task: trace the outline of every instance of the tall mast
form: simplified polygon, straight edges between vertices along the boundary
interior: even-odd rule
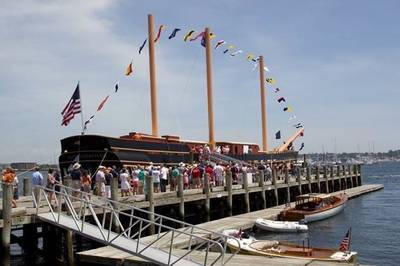
[[[207,83],[207,89],[208,109],[208,113],[209,135],[209,141],[210,147],[212,151],[215,149],[214,130],[214,124],[213,103],[212,82],[212,76],[211,53],[210,34],[210,29],[207,27],[204,32],[205,36],[206,63]]]
[[[259,56],[259,62],[260,82],[260,90],[261,106],[261,110],[262,130],[262,147],[263,147],[262,151],[267,152],[268,150],[267,135],[266,106],[266,102],[265,97],[266,99],[265,86],[264,65],[264,61],[263,56]]]
[[[148,16],[148,33],[149,55],[149,62],[150,74],[151,104],[152,126],[152,135],[154,136],[158,136],[158,128],[157,105],[157,93],[156,88],[157,90],[156,77],[155,61],[154,48],[154,21],[153,17],[150,13]]]

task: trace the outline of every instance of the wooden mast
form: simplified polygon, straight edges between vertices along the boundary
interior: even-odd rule
[[[156,78],[155,60],[154,49],[154,21],[153,17],[150,13],[148,16],[148,35],[149,57],[150,78],[151,100],[151,105],[152,127],[152,135],[154,136],[158,136],[158,128],[157,105],[157,94],[156,87],[157,89]]]
[[[259,56],[259,63],[260,83],[260,90],[261,106],[261,110],[262,130],[262,147],[263,147],[262,151],[267,152],[268,152],[267,133],[266,104],[265,82],[264,69],[264,61],[263,56]]]
[[[211,151],[215,150],[214,128],[213,100],[212,85],[212,76],[211,55],[210,33],[210,30],[207,26],[204,33],[205,37],[206,62],[207,84],[207,89],[208,109],[208,113],[209,135],[209,142]]]

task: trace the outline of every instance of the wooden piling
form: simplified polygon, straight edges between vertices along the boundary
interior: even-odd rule
[[[362,170],[361,165],[362,164],[359,164],[357,165],[358,169],[359,178],[358,176],[359,179],[358,184],[360,187],[362,184],[362,173],[361,168]]]
[[[342,187],[340,173],[340,165],[337,165],[337,171],[336,176],[338,177],[339,189],[340,190],[342,190]]]
[[[73,245],[73,232],[69,230],[67,230],[65,231],[66,237],[66,247],[67,255],[68,265],[70,266],[74,266],[75,264],[74,252]]]
[[[358,184],[358,167],[357,165],[353,165],[353,174],[352,179],[354,180],[354,184],[357,188]]]
[[[151,235],[155,234],[155,224],[153,223],[155,219],[154,213],[155,209],[154,194],[154,186],[152,178],[152,176],[148,175],[146,175],[146,179],[145,179],[147,191],[146,192],[146,201],[150,202],[149,203],[149,205],[148,212],[149,210],[148,219],[152,222],[151,225],[149,227],[149,234]]]
[[[309,193],[312,193],[312,189],[311,176],[311,168],[308,166],[307,165],[306,172],[306,178],[308,182],[308,187]]]
[[[227,171],[226,176],[226,191],[228,192],[227,199],[227,206],[228,216],[232,216],[232,202],[233,198],[232,189],[232,173],[231,171]]]
[[[344,189],[347,189],[348,185],[347,187],[347,180],[346,167],[344,164],[342,167],[342,172],[343,176],[342,177],[342,181],[344,178]]]
[[[285,178],[286,190],[286,194],[287,198],[286,199],[286,203],[290,203],[291,201],[290,195],[289,176],[288,168],[285,168]]]
[[[279,204],[278,190],[277,185],[276,178],[277,180],[277,169],[274,167],[273,166],[272,173],[272,182],[274,189],[275,205],[276,206],[280,205]]]
[[[3,227],[2,230],[2,238],[1,242],[2,246],[2,253],[5,254],[9,254],[10,250],[11,230],[11,211],[12,207],[13,189],[13,184],[7,183],[3,183],[2,186],[3,191],[2,210]]]
[[[181,221],[184,221],[185,219],[185,211],[184,198],[184,194],[183,190],[184,188],[183,179],[183,175],[181,174],[179,174],[177,182],[178,192],[177,190],[177,195],[180,199],[179,206],[179,216]]]
[[[204,204],[206,215],[206,220],[207,222],[210,221],[210,187],[209,178],[208,174],[204,173],[203,176],[203,182],[204,186],[203,189],[203,193],[204,193],[206,197],[205,202],[205,206]]]
[[[118,192],[118,179],[117,177],[113,177],[111,180],[110,186],[111,188],[111,200],[116,201],[118,201],[119,197]],[[117,217],[113,216],[113,231],[119,233],[120,226],[119,228],[118,223]],[[113,203],[113,208],[117,210],[118,206],[118,204]]]
[[[318,193],[321,193],[321,188],[320,177],[320,173],[318,165],[315,169],[316,173],[317,184],[318,188]]]
[[[23,182],[23,194],[24,196],[28,196],[32,194],[32,192],[30,184],[30,178],[26,177],[24,177]]]
[[[354,187],[352,175],[353,174],[352,171],[352,166],[350,165],[348,165],[348,176],[350,179],[350,184],[352,189]]]
[[[302,186],[301,173],[301,169],[302,168],[298,167],[297,176],[298,187],[299,195],[303,194],[302,193]]]
[[[266,200],[265,187],[264,183],[265,177],[265,172],[262,170],[260,170],[259,173],[259,177],[258,179],[259,183],[259,187],[261,187],[261,192],[262,208],[265,209],[266,209]]]
[[[328,171],[327,166],[324,166],[323,169],[323,177],[325,180],[325,192],[328,193],[329,193],[329,186],[328,175]]]
[[[245,208],[245,212],[248,213],[250,212],[250,206],[249,193],[248,182],[247,173],[248,172],[244,171],[242,173],[243,187],[244,191],[245,189],[244,198]]]

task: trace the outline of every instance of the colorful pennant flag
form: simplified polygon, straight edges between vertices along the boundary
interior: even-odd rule
[[[117,81],[114,87],[115,89],[115,93],[118,91],[119,87],[119,82]]]
[[[253,68],[252,71],[255,71],[258,67],[258,63],[254,63],[256,64],[253,64]]]
[[[94,117],[94,115],[92,115],[88,120],[84,122],[84,131],[88,130],[87,129],[87,126],[91,121]]]
[[[99,105],[97,109],[97,111],[101,111],[109,97],[109,94]]]
[[[229,55],[233,57],[236,56],[238,54],[242,53],[243,51],[242,50],[238,50],[234,52]]]
[[[266,82],[271,84],[275,84],[277,82],[272,78],[266,78]]]
[[[207,47],[206,46],[205,34],[204,33],[201,40],[201,44],[203,47]]]
[[[154,40],[155,44],[159,39],[161,35],[161,32],[165,26],[164,25],[160,25],[158,31],[156,39]]]
[[[289,118],[289,122],[294,119],[296,119],[296,115],[291,115]]]
[[[221,46],[227,43],[223,40],[219,40],[221,41],[218,41],[214,48],[215,49],[217,49]]]
[[[194,30],[190,30],[184,37],[184,41],[186,42],[190,37],[191,39],[191,37],[195,31]]]
[[[211,31],[209,34],[210,40],[211,40],[217,36],[213,33]]]
[[[280,129],[277,133],[276,131],[275,138],[277,139],[281,139],[281,132]]]
[[[304,143],[301,143],[301,145],[299,149],[300,152],[304,147]]]
[[[284,97],[281,97],[278,99],[277,100],[279,103],[283,101],[283,102],[287,102],[286,101]]]
[[[132,61],[128,66],[125,71],[125,75],[128,76],[132,74],[133,72],[133,70]]]
[[[147,41],[147,38],[146,38],[143,43],[140,47],[139,50],[139,54],[141,54],[142,49],[143,49]]]
[[[264,66],[264,71],[269,72],[270,72],[270,71],[267,66]]]
[[[297,124],[293,126],[298,129],[298,128],[302,128],[304,126],[300,123]]]
[[[194,37],[192,39],[191,37],[189,41],[196,41],[199,37],[203,37],[205,33],[206,32],[202,32],[198,34]]]
[[[168,39],[171,39],[175,37],[178,31],[182,30],[178,28],[175,28],[169,36]]]
[[[225,54],[229,51],[229,50],[234,49],[235,46],[233,45],[229,45],[227,49],[222,52]]]
[[[292,112],[292,108],[290,106],[286,107],[282,110],[286,112],[287,111],[288,112]]]
[[[252,60],[255,60],[253,54],[249,53],[246,58],[247,61],[252,61],[255,62]]]
[[[274,92],[276,93],[280,91],[280,89],[279,88],[275,88],[275,91]]]

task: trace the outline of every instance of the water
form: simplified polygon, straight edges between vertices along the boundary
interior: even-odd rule
[[[364,195],[349,201],[344,211],[336,216],[326,220],[309,224],[309,232],[300,234],[262,234],[258,233],[257,238],[264,239],[289,240],[301,244],[304,239],[309,238],[311,246],[337,248],[342,239],[350,226],[352,230],[351,249],[359,253],[359,261],[361,264],[376,265],[400,265],[400,214],[399,210],[400,204],[400,162],[388,162],[372,165],[367,165],[362,167],[363,180],[364,184],[383,184],[385,188],[379,191]]]

